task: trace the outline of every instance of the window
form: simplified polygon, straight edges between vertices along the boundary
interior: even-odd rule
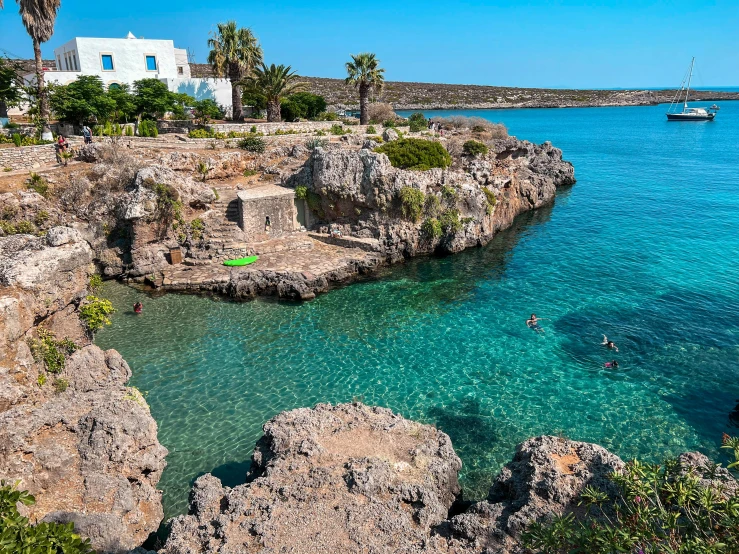
[[[57,56],[57,70],[59,70],[59,71],[63,70],[63,66],[61,61],[61,57],[58,55]]]
[[[145,55],[146,65],[147,72],[148,71],[157,71],[157,60],[155,55]]]
[[[112,54],[101,54],[101,65],[103,71],[114,71],[114,63]]]
[[[183,75],[184,73],[184,68],[182,66],[178,66],[178,73],[179,75]]]
[[[72,56],[73,56],[74,68],[77,71],[79,71],[79,67],[77,62],[76,53],[73,53]]]
[[[121,89],[121,85],[120,84],[116,82],[113,82],[109,84],[109,90],[119,90]]]

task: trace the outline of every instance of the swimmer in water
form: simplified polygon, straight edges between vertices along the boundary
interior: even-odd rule
[[[543,320],[543,318],[537,318],[536,314],[532,313],[530,318],[526,322],[526,324],[529,328],[538,332],[544,332],[543,328],[539,325],[539,321]]]
[[[607,362],[604,364],[604,368],[615,369],[617,369],[619,366],[618,362],[615,360],[611,360],[613,361]]]
[[[136,302],[133,307],[135,313],[137,314],[141,314],[143,310],[143,304],[140,302]]]
[[[607,336],[603,334],[603,339],[602,346],[606,346],[608,349],[612,349],[616,351],[617,352],[619,351],[617,346],[615,345],[613,341],[608,340]]]

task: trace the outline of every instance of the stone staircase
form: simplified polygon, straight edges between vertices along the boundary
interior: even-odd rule
[[[239,208],[236,189],[216,187],[219,198],[213,204],[212,211],[218,215],[210,217],[206,230],[206,237],[210,246],[211,259],[223,260],[244,257],[254,253],[247,243],[244,233],[239,226]]]

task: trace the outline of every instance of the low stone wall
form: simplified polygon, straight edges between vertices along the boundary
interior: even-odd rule
[[[215,132],[226,133],[231,132],[246,133],[250,132],[255,128],[257,133],[270,134],[278,130],[285,131],[289,131],[310,132],[318,130],[328,130],[335,124],[342,124],[338,121],[306,121],[304,122],[284,122],[262,123],[252,123],[236,124],[232,123],[224,124],[215,124],[206,126],[207,129]]]
[[[55,144],[47,144],[45,145],[19,147],[8,147],[0,148],[0,169],[4,169],[9,168],[13,170],[26,169],[36,169],[48,164],[56,163],[55,148]],[[83,144],[82,139],[67,139],[72,148],[77,148]]]

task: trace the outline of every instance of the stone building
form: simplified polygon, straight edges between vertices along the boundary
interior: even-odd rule
[[[284,234],[298,230],[300,226],[298,219],[294,190],[273,185],[265,185],[238,192],[239,216],[239,224],[246,236],[247,241],[260,241],[278,237]]]

